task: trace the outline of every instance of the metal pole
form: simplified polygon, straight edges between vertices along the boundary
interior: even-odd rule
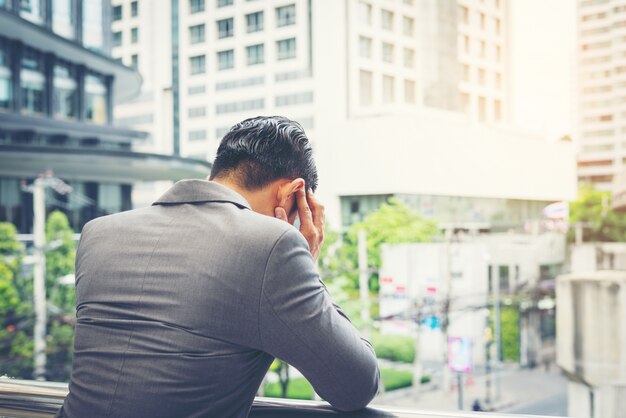
[[[463,379],[461,373],[457,373],[457,377],[458,395],[458,407],[459,411],[464,409],[463,390]]]
[[[45,262],[45,220],[46,216],[45,211],[45,186],[43,178],[37,178],[34,183],[33,193],[34,219],[33,225],[35,256],[34,275],[34,301],[35,315],[34,338],[34,378],[38,380],[45,380],[46,355],[46,324],[47,320],[46,315]]]
[[[494,296],[494,330],[496,346],[496,353],[494,365],[495,388],[496,390],[495,397],[496,401],[500,399],[500,376],[501,354],[501,321],[500,298],[500,269],[498,265],[494,265],[494,272],[493,276],[494,282],[493,286]]]
[[[451,390],[453,377],[448,364],[448,338],[449,314],[451,301],[452,283],[452,253],[451,249],[452,241],[453,229],[446,229],[445,234],[446,245],[445,250],[445,270],[444,274],[445,286],[445,299],[443,304],[443,308],[441,325],[442,335],[443,357],[442,388],[444,393]]]
[[[368,284],[369,280],[367,260],[367,250],[366,231],[362,229],[358,231],[358,254],[359,276],[359,287],[360,301],[362,306],[361,311],[361,320],[367,324],[370,319],[370,311],[369,288]]]

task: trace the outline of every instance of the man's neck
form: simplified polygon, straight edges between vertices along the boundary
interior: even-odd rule
[[[260,190],[251,191],[241,186],[236,182],[229,178],[218,178],[210,180],[230,189],[241,195],[249,203],[252,210],[269,216],[273,216],[273,207],[268,207],[268,202],[271,198],[272,192],[266,188],[258,189]]]

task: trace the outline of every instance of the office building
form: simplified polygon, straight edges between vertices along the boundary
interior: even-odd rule
[[[234,123],[253,116],[279,114],[298,120],[312,139],[321,175],[320,194],[325,198],[332,224],[345,227],[358,220],[392,195],[400,197],[420,212],[426,211],[443,222],[484,223],[489,231],[497,220],[500,228],[523,227],[525,220],[541,218],[541,208],[553,201],[574,197],[574,158],[569,144],[548,144],[541,138],[521,133],[505,126],[509,119],[508,74],[507,0],[294,0],[290,1],[182,0],[168,13],[149,13],[146,21],[141,15],[146,0],[114,0],[114,5],[122,9],[120,21],[113,23],[113,32],[121,32],[122,45],[114,49],[114,56],[132,65],[135,54],[140,71],[149,79],[156,70],[153,54],[171,54],[172,148],[187,156],[212,160],[222,137]],[[378,172],[378,167],[410,155],[426,155],[436,148],[440,161],[429,160],[421,167],[406,166],[408,176],[423,176],[407,180],[408,188],[387,172]],[[453,187],[454,177],[427,177],[432,164],[448,168],[448,176],[471,172],[479,159],[482,164],[492,164],[494,172],[481,171],[468,177],[482,183]],[[520,181],[514,180],[536,154],[560,152],[550,161],[538,157],[533,170]],[[452,148],[445,152],[440,146],[457,144],[473,153],[457,159]],[[138,42],[162,45],[139,50],[132,42],[133,30],[138,29]],[[375,189],[361,183],[376,172],[382,181]],[[455,202],[460,202],[467,216],[459,220],[461,209],[449,213]],[[565,170],[546,182],[557,165]],[[515,156],[501,144],[508,144],[521,152]],[[127,11],[137,2],[139,17]],[[363,175],[353,179],[351,168]],[[119,119],[132,113],[124,109]],[[141,33],[154,34],[156,41]]]
[[[599,190],[611,190],[614,176],[621,172],[626,161],[626,5],[619,1],[611,0],[579,0],[577,13],[578,45],[577,57],[578,75],[578,135],[580,146],[578,161],[578,181],[594,183]]]
[[[0,5],[0,221],[13,222],[21,233],[31,233],[33,210],[32,196],[25,187],[43,173],[52,173],[70,186],[48,190],[47,196],[48,210],[59,209],[65,211],[73,227],[78,230],[89,220],[95,217],[132,208],[131,192],[134,184],[150,180],[169,180],[208,173],[208,163],[149,153],[134,152],[133,144],[147,140],[142,132],[113,126],[113,102],[126,100],[139,93],[141,78],[137,72],[113,60],[109,55],[112,39],[110,35],[111,7],[105,0],[1,0]]]

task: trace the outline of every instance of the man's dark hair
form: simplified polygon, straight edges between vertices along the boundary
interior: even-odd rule
[[[313,157],[313,150],[304,130],[300,124],[287,118],[279,116],[261,116],[247,119],[233,126],[221,141],[211,170],[210,181],[216,178],[232,176],[243,187],[250,190],[259,189],[276,180],[283,178],[304,178],[307,189],[316,190],[318,181],[317,169]]]

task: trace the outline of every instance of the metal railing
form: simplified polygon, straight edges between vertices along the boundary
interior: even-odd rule
[[[266,398],[258,397],[254,400],[249,417],[253,418],[308,417],[306,418],[321,417],[385,418],[389,417],[404,418],[475,418],[479,417],[500,418],[523,418],[523,415],[508,415],[493,413],[456,412],[438,411],[423,411],[374,405],[362,410],[348,413],[337,411],[324,402],[307,401],[275,398]],[[0,378],[0,417],[17,418],[51,418],[61,406],[68,391],[68,385],[64,383],[23,380]]]

